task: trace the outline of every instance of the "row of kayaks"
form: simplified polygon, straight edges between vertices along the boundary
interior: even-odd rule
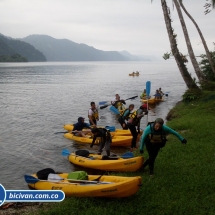
[[[127,197],[135,194],[139,190],[142,180],[140,176],[130,177],[115,176],[105,175],[88,175],[87,180],[77,180],[69,179],[69,173],[56,173],[55,175],[61,180],[55,181],[48,178],[44,180],[39,178],[37,174],[25,175],[25,180],[29,186],[34,189],[41,190],[60,190],[64,192],[65,196],[80,197],[94,197],[117,198]],[[62,150],[62,155],[67,157],[68,161],[73,164],[80,167],[93,169],[98,170],[106,171],[129,172],[133,172],[139,170],[143,164],[144,158],[141,156],[135,156],[131,151],[126,153],[121,156],[115,155],[108,156],[104,155],[100,155],[88,152],[87,150],[77,150],[80,151],[87,151],[87,155],[85,155],[75,152],[70,153],[67,149]],[[112,146],[130,146],[132,138],[131,134],[129,130],[115,129],[111,130],[110,128],[112,139]],[[68,124],[64,125],[64,129],[68,131],[64,136],[65,137],[72,140],[77,142],[91,144],[93,139],[90,135],[86,138],[76,136],[69,132],[74,129],[72,124]],[[95,144],[99,144],[99,137]],[[142,134],[142,130],[139,136]]]
[[[40,179],[37,174],[25,175],[25,179],[29,186],[34,189],[41,190],[60,190],[64,192],[65,196],[82,197],[95,197],[118,198],[127,197],[135,194],[139,189],[142,183],[142,180],[140,176],[130,177],[114,176],[100,175],[88,175],[87,180],[68,179],[69,173],[56,173],[58,180],[60,177],[60,180],[55,181],[56,177],[52,178]],[[70,153],[66,148],[62,152],[62,156],[67,156],[67,159],[73,164],[87,168],[88,168],[106,171],[129,172],[137,171],[143,164],[143,157],[141,156],[134,157],[133,153],[131,152],[126,153],[120,157],[118,156],[109,157],[95,154],[90,153],[85,157],[77,155],[77,152]],[[84,150],[77,150],[80,151],[86,151]]]
[[[110,132],[112,137],[112,141],[111,146],[122,146],[127,147],[131,145],[132,138],[130,130],[116,129],[115,131],[111,132]],[[88,137],[82,137],[76,136],[73,134],[68,132],[73,130],[73,125],[71,124],[66,124],[65,126],[64,124],[64,129],[69,131],[67,132],[69,133],[65,133],[64,136],[65,138],[78,142],[85,144],[91,144],[93,139],[92,136],[88,135],[85,135]],[[139,141],[140,137],[141,136],[143,131],[141,130],[139,135],[138,136],[137,141]],[[95,144],[97,144],[97,146],[100,142],[100,138],[97,138]]]

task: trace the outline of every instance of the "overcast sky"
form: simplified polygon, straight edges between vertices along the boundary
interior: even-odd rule
[[[68,39],[78,43],[83,43],[98,49],[106,51],[121,51],[125,50],[135,55],[152,55],[162,57],[165,52],[170,51],[170,46],[162,11],[160,0],[154,0],[151,4],[151,0],[0,0],[0,33],[13,38],[22,38],[34,34],[42,34],[51,36],[58,39]],[[184,5],[200,27],[210,50],[214,50],[213,42],[215,42],[215,10],[204,16],[204,5],[207,0],[184,0]],[[171,11],[173,22],[172,24],[178,37],[177,38],[179,49],[183,54],[187,54],[186,46],[176,9],[173,9],[172,0],[166,0]],[[194,26],[184,13],[185,19],[195,54],[198,55],[204,53],[200,38]]]

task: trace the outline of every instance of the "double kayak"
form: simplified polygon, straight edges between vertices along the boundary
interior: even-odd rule
[[[76,155],[75,153],[72,153],[67,157],[70,162],[76,165],[84,167],[89,168],[106,171],[115,171],[128,172],[132,172],[136,171],[141,168],[142,164],[143,166],[143,160],[144,162],[143,156],[132,157],[128,158],[125,156],[118,157],[118,156],[109,157],[95,154],[89,154],[89,156],[88,157],[84,157]]]
[[[159,102],[163,102],[164,100],[164,98],[160,99],[154,98],[149,98],[151,99],[146,100],[148,99],[143,99],[142,101],[143,103],[147,103],[148,102],[150,104],[154,104]]]
[[[116,129],[114,128],[116,127],[110,126],[106,126],[105,128],[110,130],[111,136],[131,136],[131,134],[130,130]],[[70,131],[72,131],[74,127],[72,124],[66,124],[65,126],[64,124],[64,129]],[[143,131],[144,130],[140,130],[140,135],[138,135],[138,136],[142,135]]]
[[[112,136],[112,141],[111,146],[123,146],[127,147],[131,145],[132,136],[114,136],[116,135]],[[76,136],[70,133],[65,133],[64,136],[66,138],[74,141],[83,143],[84,144],[91,144],[93,139],[91,136],[87,135],[87,137],[82,137]],[[97,138],[95,142],[95,145],[98,145],[100,142],[100,138]]]
[[[60,190],[64,192],[65,196],[78,197],[97,197],[114,198],[118,198],[127,197],[135,194],[139,190],[142,180],[140,176],[132,177],[113,176],[109,176],[103,175],[104,176],[94,175],[88,175],[88,180],[72,180],[68,179],[69,173],[56,174],[63,179],[59,181],[47,180],[41,180],[37,178],[36,174],[30,175],[32,176],[27,176],[26,181],[31,188],[38,190]],[[99,177],[99,181],[95,181],[98,179]]]

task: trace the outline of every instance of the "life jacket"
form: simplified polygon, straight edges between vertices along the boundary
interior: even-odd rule
[[[150,125],[151,133],[152,134],[149,134],[147,138],[147,142],[153,143],[152,144],[157,146],[161,148],[165,146],[167,139],[166,140],[166,136],[165,132],[164,134],[162,130],[156,134],[157,133],[153,133],[153,129],[152,127],[154,126],[154,122],[149,122],[148,125]]]
[[[99,118],[99,114],[97,109],[93,110],[91,109],[93,113],[92,116],[92,120],[98,120]],[[89,111],[88,113],[88,119],[89,117]]]
[[[101,130],[103,134],[104,131],[106,134],[106,141],[113,143],[112,142],[112,138],[111,134],[109,130],[104,128],[99,128],[100,132]],[[103,140],[103,136],[101,136],[101,142],[105,141]],[[99,137],[99,136],[98,135],[98,137]]]
[[[113,106],[119,110],[121,110],[125,109],[123,103],[120,101],[115,101],[114,105]]]
[[[124,109],[120,114],[120,116],[123,116],[126,111],[129,110],[129,113],[125,116],[123,117],[127,120],[130,118],[134,119],[137,115],[137,111],[135,110],[132,114],[128,108]]]

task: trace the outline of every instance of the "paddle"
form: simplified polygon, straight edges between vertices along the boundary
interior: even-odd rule
[[[148,110],[148,99],[150,94],[151,88],[151,83],[152,82],[148,81],[146,83],[146,88],[147,102],[147,112]],[[148,123],[148,113],[147,115],[147,125]]]
[[[139,96],[135,96],[128,98],[124,100],[124,101],[137,98]],[[108,105],[101,106],[100,109],[103,109],[113,104],[106,104]]]
[[[56,132],[53,134],[65,133],[63,134],[68,133],[77,133],[82,131],[65,131],[63,132]]]
[[[30,175],[24,175],[24,176],[26,183],[30,184],[34,184],[38,182],[48,182],[57,183],[68,184],[72,184],[74,183],[64,182],[60,182],[59,179],[55,179],[53,178],[50,180],[59,180],[55,182],[47,180],[41,180]],[[113,182],[103,182],[95,181],[81,180],[71,179],[67,179],[68,181],[75,182],[77,182],[73,184],[83,183],[92,184],[110,184]],[[64,178],[61,178],[61,180],[64,180]]]
[[[125,153],[121,156],[120,157],[124,159],[127,159],[135,157],[133,156],[135,155],[131,152],[127,152]],[[64,156],[69,156],[71,154],[69,150],[67,149],[63,149],[61,155]]]
[[[111,106],[110,108],[110,112],[111,111],[116,114],[120,114],[119,110],[113,106]]]

